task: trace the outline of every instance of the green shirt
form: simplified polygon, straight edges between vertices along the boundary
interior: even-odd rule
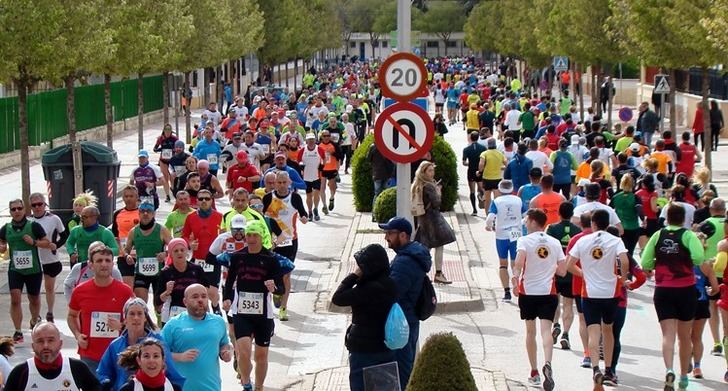
[[[23,237],[27,235],[34,239],[42,239],[37,237],[33,234],[32,225],[37,224],[27,219],[23,228],[17,231],[13,228],[12,223],[7,223],[5,227],[6,241],[9,247],[10,263],[9,269],[15,272],[25,275],[33,275],[41,272],[40,260],[37,247],[24,241]]]
[[[632,192],[628,192],[620,191],[613,196],[610,205],[616,212],[622,223],[624,230],[635,230],[639,229],[639,221],[637,213],[636,206],[639,202],[639,198]]]
[[[619,153],[622,152],[627,149],[632,142],[633,142],[633,138],[625,136],[626,137],[621,137],[616,143],[616,144],[614,148],[615,152]]]
[[[560,243],[565,254],[569,242],[573,237],[581,232],[580,228],[569,221],[561,221],[558,223],[550,224],[546,230],[546,234],[557,239]],[[568,273],[564,276],[556,276],[557,281],[562,282],[571,282],[572,277],[571,273]]]
[[[524,112],[520,115],[519,120],[520,121],[522,125],[522,129],[525,131],[531,131],[534,129],[535,125],[535,118],[532,112],[528,111]]]
[[[704,262],[704,252],[702,244],[694,232],[686,230],[681,238],[683,244],[688,250],[690,252],[693,265],[698,266]],[[655,270],[655,246],[662,230],[659,230],[652,235],[645,247],[641,255],[641,265],[644,270]],[[684,228],[681,226],[677,226],[671,225],[663,229],[674,231]]]
[[[104,226],[100,226],[92,232],[89,232],[80,225],[73,228],[70,233],[66,243],[67,250],[69,254],[77,253],[78,257],[78,262],[83,262],[88,260],[88,249],[90,244],[95,241],[101,241],[112,250],[113,255],[117,256],[119,252],[116,240],[112,232]]]
[[[136,249],[137,261],[135,265],[135,273],[149,277],[157,276],[163,266],[163,262],[158,262],[156,258],[157,254],[164,251],[164,242],[161,237],[161,225],[156,222],[153,229],[150,234],[144,235],[139,225],[135,226],[133,230],[134,235],[133,240],[133,247]],[[155,262],[151,264],[144,263],[143,259],[154,259]],[[154,263],[157,264],[155,269]],[[148,267],[152,268],[147,270]]]
[[[710,225],[707,230],[713,234],[709,235],[705,241],[706,246],[705,249],[705,259],[714,259],[717,255],[717,243],[725,237],[725,232],[724,225],[725,217],[711,217],[707,219],[701,224],[701,229],[698,230],[705,233],[706,231],[702,229],[704,225]]]
[[[179,209],[172,212],[168,215],[164,225],[171,233],[173,238],[178,238],[182,237],[182,232],[186,219],[188,215],[194,212],[194,209],[190,209],[189,213],[182,213]]]

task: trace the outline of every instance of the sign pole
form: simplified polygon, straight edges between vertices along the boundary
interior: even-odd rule
[[[397,198],[396,202],[397,216],[403,217],[413,223],[413,218],[411,214],[411,197],[410,193],[411,177],[411,165],[407,163],[397,163],[396,168]],[[411,0],[397,0],[397,34],[398,52],[410,52],[411,48]]]

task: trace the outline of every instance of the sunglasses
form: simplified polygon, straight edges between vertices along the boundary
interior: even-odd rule
[[[34,207],[41,207],[45,205],[45,203],[32,203],[31,206]]]
[[[263,205],[261,204],[257,204],[253,205],[250,205],[251,208],[258,209],[262,209],[263,207]],[[727,222],[728,224],[728,221]]]
[[[21,207],[12,207],[14,208],[10,208],[10,211],[14,212],[19,211],[21,211],[25,208]]]
[[[198,197],[198,201],[209,201],[212,199],[209,197]]]

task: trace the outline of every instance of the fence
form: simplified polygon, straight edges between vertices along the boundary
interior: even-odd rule
[[[68,131],[66,116],[66,101],[67,93],[66,88],[28,95],[26,112],[28,120],[29,144],[35,146],[48,142],[55,138],[67,135]],[[75,87],[75,115],[77,131],[80,131],[104,125],[106,121],[104,103],[104,84]],[[18,97],[0,98],[0,154],[20,149],[18,125]],[[137,78],[111,83],[111,102],[114,112],[114,122],[136,116],[138,99],[137,92]],[[144,113],[161,109],[163,104],[162,76],[150,76],[143,79]]]

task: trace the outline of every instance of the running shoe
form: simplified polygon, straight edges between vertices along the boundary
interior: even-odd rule
[[[15,344],[20,344],[24,342],[24,337],[22,332],[18,331],[16,331],[13,335],[13,340]]]
[[[477,211],[474,210],[471,214],[471,216],[476,216],[478,215]]]
[[[313,217],[314,221],[319,221],[320,219],[320,217],[317,209],[314,209],[313,212]]]
[[[31,318],[30,322],[29,320],[30,326],[31,331],[35,326],[37,324],[42,321],[42,319],[39,315],[37,318]]]
[[[604,384],[604,376],[600,371],[596,371],[593,376],[593,384],[594,382],[593,390],[595,391],[604,391],[603,382]]]
[[[335,179],[336,184],[337,183],[340,183],[341,181],[339,173],[337,172]]]
[[[170,195],[166,195],[165,203],[166,201],[166,203],[170,203],[171,201]]]
[[[281,295],[273,294],[272,297],[275,308],[279,308],[281,305]]]
[[[54,323],[54,314],[51,312],[47,312],[46,317],[46,321],[49,322]]]
[[[667,372],[665,376],[664,391],[673,391],[675,390],[674,386],[675,376],[674,372],[671,370]]]
[[[711,354],[715,356],[719,356],[721,355],[723,351],[722,346],[720,342],[716,343],[715,343],[712,350],[711,349]]]
[[[689,384],[689,380],[687,376],[682,377],[682,375],[678,383],[678,389],[681,390],[685,390],[687,389]]]
[[[612,373],[606,372],[603,377],[603,384],[609,386],[615,387],[618,386],[618,379],[617,375]]]
[[[570,344],[569,337],[568,333],[564,332],[562,334],[559,342],[563,350],[570,350]]]
[[[589,356],[585,356],[582,361],[580,365],[583,368],[591,368],[592,366],[591,358]]]
[[[280,322],[281,321],[288,321],[289,319],[287,314],[287,310],[285,307],[281,307],[279,310],[278,314]]]
[[[243,385],[243,391],[253,391],[253,387],[251,383],[248,383]]]
[[[693,377],[697,379],[702,379],[703,377],[702,371],[701,368],[693,368],[692,374],[693,372]]]
[[[555,345],[558,341],[558,337],[559,337],[561,333],[561,329],[560,324],[556,323],[555,322],[552,330],[552,334],[553,342]]]
[[[329,199],[328,209],[329,211],[333,211],[334,207],[334,199],[333,197]]]
[[[330,214],[329,213],[329,211],[326,205],[324,205],[326,204],[322,205],[322,212],[326,215]]]
[[[539,373],[535,375],[528,378],[528,384],[531,386],[537,387],[541,385],[541,381]]]
[[[447,279],[442,272],[436,272],[434,279],[434,282],[442,284],[451,284],[452,282]]]
[[[502,300],[505,302],[510,302],[512,298],[511,293],[510,291],[506,291]]]
[[[542,369],[542,371],[544,375],[543,385],[543,389],[546,391],[551,391],[554,389],[555,383],[553,379],[553,374],[550,362],[546,362]]]

